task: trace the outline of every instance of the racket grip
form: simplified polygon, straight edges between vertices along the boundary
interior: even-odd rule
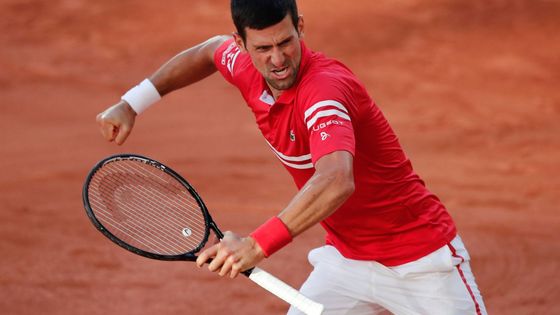
[[[313,301],[302,294],[298,291],[282,281],[265,271],[257,267],[255,267],[249,276],[250,279],[262,287],[301,311],[308,315],[321,315],[325,307],[321,304]]]

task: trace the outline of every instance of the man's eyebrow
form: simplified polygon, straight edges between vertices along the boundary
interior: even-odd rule
[[[291,35],[286,38],[280,41],[277,45],[280,46],[287,43],[292,40],[292,38],[295,36]],[[259,45],[257,44],[253,46],[257,49],[261,48],[270,48],[274,46],[273,44],[267,44]]]
[[[278,45],[282,45],[287,43],[292,40],[293,36],[292,35],[288,37],[278,43]]]
[[[252,45],[255,46],[253,47],[257,49],[262,48],[270,48],[274,45],[267,44],[265,45]]]

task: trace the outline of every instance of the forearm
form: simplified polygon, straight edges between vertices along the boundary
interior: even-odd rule
[[[228,36],[216,36],[200,44],[186,50],[180,53],[167,62],[152,75],[149,78],[161,96],[163,96],[175,90],[182,88],[199,81],[214,73],[216,69],[213,58],[214,52],[223,42],[229,38]]]
[[[326,218],[342,205],[346,200],[354,191],[354,181],[352,171],[352,159],[349,153],[345,152],[340,152],[336,154],[326,157],[327,161],[318,161],[321,163],[327,162],[331,165],[337,165],[336,169],[327,166],[327,170],[319,169],[302,188],[291,201],[288,205],[278,216],[286,226],[293,238]],[[321,164],[316,167],[320,168]]]
[[[308,182],[298,193],[289,204],[278,216],[286,226],[292,236],[295,237],[327,217],[343,204],[346,199],[350,196],[354,188],[352,184],[341,182],[336,178],[320,175],[311,178]]]
[[[134,124],[136,115],[141,113],[171,91],[181,88],[203,79],[216,71],[214,63],[214,53],[219,46],[230,37],[226,36],[216,36],[179,54],[166,63],[149,78],[131,89],[122,96],[120,101],[97,116],[97,121],[104,137],[109,141],[115,141],[119,145],[123,144],[129,135]]]

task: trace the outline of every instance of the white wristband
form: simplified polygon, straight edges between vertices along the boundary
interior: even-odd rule
[[[138,115],[147,109],[147,108],[161,99],[161,97],[159,93],[155,87],[149,79],[146,79],[138,85],[131,89],[122,96],[121,99],[127,102]]]

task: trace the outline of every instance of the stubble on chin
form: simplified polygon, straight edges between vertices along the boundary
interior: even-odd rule
[[[295,84],[297,79],[297,75],[299,71],[299,68],[296,68],[293,73],[290,77],[284,80],[280,81],[274,80],[270,78],[265,78],[269,86],[277,90],[286,90],[290,88]]]

